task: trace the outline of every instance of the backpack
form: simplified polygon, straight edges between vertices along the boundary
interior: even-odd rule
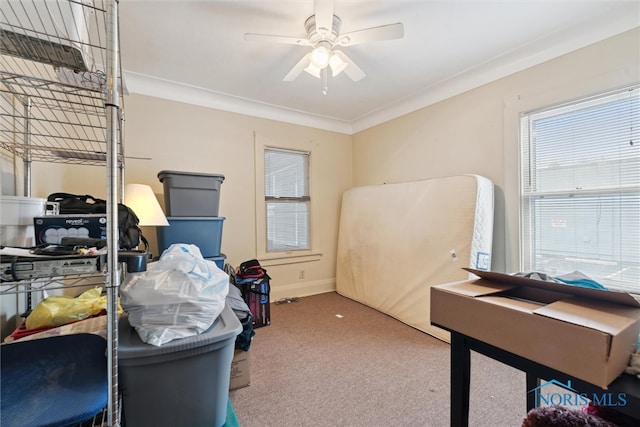
[[[97,214],[106,213],[106,201],[89,195],[77,195],[66,193],[53,193],[48,196],[47,201],[59,203],[59,214]],[[142,241],[146,251],[148,248],[148,243],[141,230],[138,225],[139,219],[133,210],[123,204],[118,203],[118,219],[119,241],[120,249],[130,250],[138,246]]]
[[[238,270],[238,276],[243,279],[248,278],[260,278],[265,275],[265,271],[260,265],[258,260],[253,259],[244,262],[239,265]]]

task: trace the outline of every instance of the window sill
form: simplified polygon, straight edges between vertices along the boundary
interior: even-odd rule
[[[304,253],[302,254],[294,252],[281,252],[283,253],[263,255],[259,259],[260,264],[265,267],[294,264],[317,261],[321,259],[323,253]]]

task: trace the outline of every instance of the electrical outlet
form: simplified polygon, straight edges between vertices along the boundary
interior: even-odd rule
[[[305,270],[300,270],[299,273],[299,279],[304,279],[305,277]]]

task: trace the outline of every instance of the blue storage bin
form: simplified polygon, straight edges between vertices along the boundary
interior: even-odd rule
[[[192,244],[198,246],[204,258],[217,257],[221,256],[221,245],[224,217],[166,217],[170,225],[163,227],[157,227],[157,235],[159,251],[161,253],[173,244],[180,243]]]
[[[220,254],[220,256],[214,257],[206,257],[205,259],[215,262],[216,266],[223,271],[226,258],[226,254]]]

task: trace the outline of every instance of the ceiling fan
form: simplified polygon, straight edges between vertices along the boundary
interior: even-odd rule
[[[343,72],[354,81],[358,81],[366,76],[365,72],[359,67],[343,52],[337,48],[347,47],[369,42],[397,39],[404,37],[403,23],[397,23],[368,28],[343,34],[340,34],[341,20],[338,16],[334,15],[334,0],[314,0],[314,14],[305,20],[306,38],[267,34],[246,33],[244,37],[245,41],[265,41],[311,47],[314,48],[309,52],[284,76],[283,81],[289,82],[294,80],[304,71],[322,80],[323,86],[322,92],[325,96],[329,92],[327,83],[329,68],[334,77]]]

